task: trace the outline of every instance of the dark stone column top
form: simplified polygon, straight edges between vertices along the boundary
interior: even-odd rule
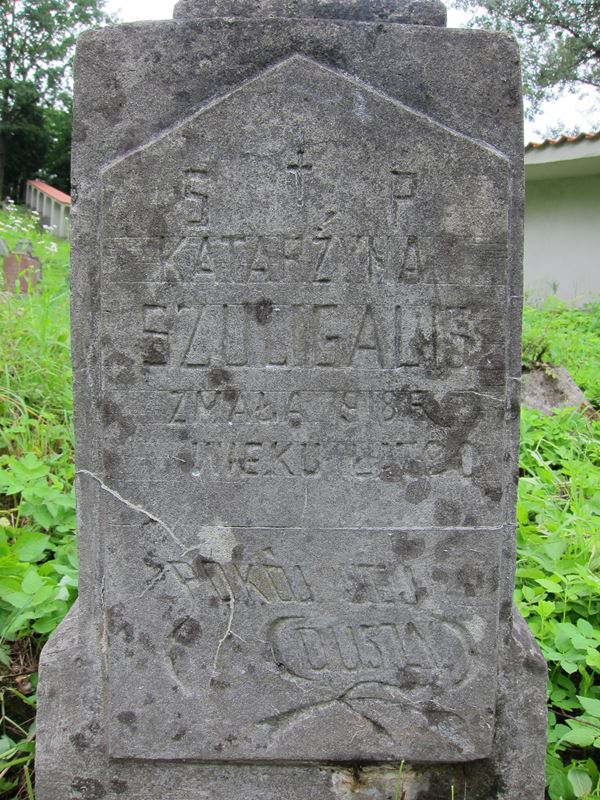
[[[199,18],[214,18],[218,17],[252,19],[282,18],[303,19],[327,19],[366,22],[388,22],[415,25],[446,26],[446,9],[442,0],[180,0],[175,6],[173,15],[176,20]]]

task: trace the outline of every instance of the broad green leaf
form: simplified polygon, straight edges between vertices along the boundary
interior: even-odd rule
[[[34,595],[44,584],[44,582],[37,572],[36,568],[31,568],[26,573],[21,584],[21,590],[27,594]]]
[[[16,743],[7,735],[2,735],[0,738],[0,757],[6,757],[7,753],[16,748]]]
[[[600,699],[584,697],[577,695],[578,698],[581,704],[585,711],[594,716],[600,718]],[[600,727],[600,721],[599,724]]]
[[[15,544],[14,548],[20,560],[26,562],[34,562],[42,558],[47,547],[49,540],[48,535],[30,531],[26,531],[20,534]]]
[[[568,779],[573,789],[574,793],[577,798],[581,798],[590,793],[593,785],[591,778],[583,768],[579,767],[572,767],[568,772]]]
[[[561,666],[567,673],[572,674],[576,672],[578,668],[576,663],[569,661],[566,659],[561,659],[560,664]]]
[[[561,741],[570,743],[582,747],[588,747],[592,745],[598,733],[591,727],[586,727],[581,725],[576,728],[574,728],[568,733],[561,738]]]
[[[581,618],[577,619],[577,627],[585,637],[593,637],[596,632],[593,626],[590,624],[588,620]]]
[[[588,665],[600,671],[600,652],[596,649],[587,649],[586,656],[585,660]]]

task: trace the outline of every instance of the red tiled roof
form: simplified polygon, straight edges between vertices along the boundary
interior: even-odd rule
[[[574,143],[586,140],[593,141],[600,138],[600,131],[590,133],[583,133],[573,136],[564,135],[554,139],[546,139],[541,142],[529,142],[525,147],[525,152],[534,149],[540,149],[549,146],[560,146],[569,143]]]
[[[35,179],[33,180],[28,180],[27,183],[58,202],[63,204],[70,205],[71,203],[71,197],[67,194],[59,190],[40,180]]]

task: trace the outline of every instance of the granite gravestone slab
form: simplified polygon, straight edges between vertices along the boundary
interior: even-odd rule
[[[511,40],[482,33],[446,31],[438,3],[359,6],[211,5],[180,2],[173,22],[131,25],[83,35],[77,58],[74,241],[74,356],[77,414],[81,581],[80,603],[47,647],[43,663],[37,776],[39,800],[118,796],[131,798],[392,796],[397,764],[411,762],[403,779],[408,797],[446,797],[451,785],[475,798],[542,797],[544,669],[532,640],[511,607],[519,360],[521,152],[517,58]],[[523,712],[511,718],[508,699]]]

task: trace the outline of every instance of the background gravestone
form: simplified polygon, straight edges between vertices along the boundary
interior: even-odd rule
[[[380,5],[201,2],[182,1],[172,22],[127,25],[83,34],[77,52],[74,148],[73,309],[81,581],[80,601],[44,651],[38,717],[37,800],[126,797],[135,799],[395,797],[399,762],[405,798],[498,798],[543,797],[545,671],[534,642],[512,605],[518,409],[522,150],[518,63],[513,41],[502,35],[444,29],[444,8],[435,2]]]
[[[28,239],[18,239],[14,252],[10,252],[4,240],[0,240],[0,255],[3,261],[3,290],[25,294],[38,284],[41,277],[41,264],[39,258],[32,255],[32,242]]]

